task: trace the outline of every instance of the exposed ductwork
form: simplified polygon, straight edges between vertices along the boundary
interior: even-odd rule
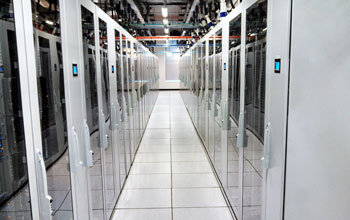
[[[193,2],[189,12],[188,13],[185,20],[185,23],[189,23],[190,21],[190,20],[195,12],[196,8],[199,3],[199,0],[193,0]],[[182,35],[180,36],[184,36],[186,32],[187,31],[183,31]]]

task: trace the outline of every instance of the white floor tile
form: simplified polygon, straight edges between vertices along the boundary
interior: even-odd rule
[[[135,175],[129,175],[125,186],[126,189],[152,189],[150,188],[159,189],[163,189],[161,188],[170,189],[171,187],[171,175],[169,174],[137,174]]]
[[[172,144],[181,145],[200,145],[202,144],[198,136],[196,135],[191,138],[172,138],[171,141]]]
[[[176,162],[185,161],[193,162],[194,161],[208,161],[208,160],[204,152],[197,152],[193,153],[172,153],[172,161]]]
[[[138,153],[136,156],[135,161],[136,163],[141,162],[141,163],[150,162],[170,162],[170,153]]]
[[[226,207],[227,205],[219,188],[190,188],[188,189],[173,189],[173,206],[176,207]]]
[[[184,153],[203,152],[203,147],[200,145],[178,145],[172,144],[171,147],[171,151],[174,153]]]
[[[161,145],[166,145],[170,146],[170,139],[143,139],[141,142],[140,147],[145,146],[143,145],[148,145],[155,146],[153,145],[159,146],[159,145],[163,146]]]
[[[213,172],[209,162],[196,162],[190,161],[192,162],[172,162],[172,172],[175,173],[211,173]]]
[[[219,187],[218,183],[213,173],[206,173],[202,174],[173,174],[172,179],[172,184],[173,188],[185,188],[204,187]]]
[[[134,163],[131,170],[131,174],[166,174],[171,173],[171,166],[170,162],[161,162],[157,163]]]
[[[171,220],[172,218],[172,213],[171,209],[117,209],[112,219],[113,220]]]
[[[137,151],[140,153],[170,153],[170,143],[169,145],[165,144],[166,145],[144,145],[140,146],[139,150]]]
[[[218,208],[175,208],[173,211],[173,219],[176,220],[233,220],[232,216],[228,208],[226,207],[220,207]]]
[[[170,129],[147,129],[145,133],[143,138],[150,139],[166,139],[170,138]]]
[[[117,207],[118,208],[126,208],[130,209],[135,208],[170,208],[171,206],[171,190],[169,189],[124,189],[118,202]]]

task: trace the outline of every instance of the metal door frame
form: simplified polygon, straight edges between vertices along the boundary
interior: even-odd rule
[[[36,155],[38,151],[42,152],[42,144],[41,133],[40,116],[36,74],[36,66],[33,36],[32,13],[30,0],[13,0],[13,7],[14,11],[16,35],[18,58],[22,102],[23,120],[26,150],[28,177],[32,214],[32,219],[42,219],[41,214],[43,212],[51,212],[51,210],[43,210],[41,198],[42,191],[40,185],[47,184],[47,182],[38,180],[38,174],[41,169],[38,164],[38,160]],[[42,171],[46,176],[46,170]]]

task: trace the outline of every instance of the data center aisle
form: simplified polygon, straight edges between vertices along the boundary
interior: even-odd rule
[[[200,140],[194,128],[178,91],[165,91],[160,93],[144,136],[137,154],[129,176],[119,201],[114,215],[113,220],[214,220],[231,220],[233,219],[225,201],[201,144]]]

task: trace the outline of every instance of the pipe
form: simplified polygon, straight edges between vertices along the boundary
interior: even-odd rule
[[[133,0],[127,0],[127,1],[130,5],[131,7],[134,11],[136,15],[140,21],[141,23],[145,24],[145,21],[139,9]],[[152,35],[150,31],[146,32],[151,36]]]
[[[190,20],[192,16],[195,11],[196,7],[199,3],[199,0],[194,0],[192,4],[191,8],[186,18],[186,19],[185,23],[189,23]],[[181,36],[184,36],[185,35],[185,31],[184,30]]]
[[[220,0],[220,20],[221,20],[225,17],[227,16],[227,8],[226,1],[224,0]]]

